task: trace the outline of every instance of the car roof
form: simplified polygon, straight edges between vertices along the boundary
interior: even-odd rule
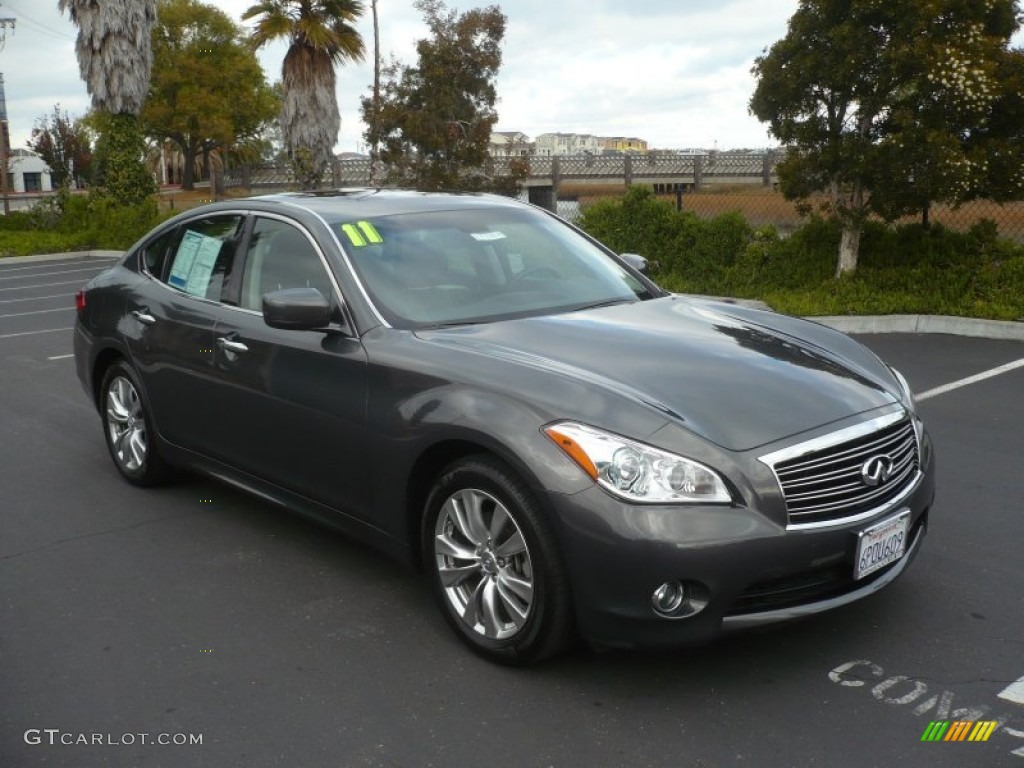
[[[246,202],[266,204],[271,208],[279,205],[304,209],[327,219],[364,218],[418,212],[478,208],[531,207],[526,204],[507,197],[480,193],[459,193],[419,192],[410,190],[359,188],[326,190],[311,192],[288,192],[244,198]],[[243,199],[232,201],[236,207]]]

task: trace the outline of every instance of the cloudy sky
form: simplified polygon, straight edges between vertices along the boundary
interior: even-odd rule
[[[785,33],[787,20],[798,4],[795,0],[506,0],[499,3],[508,17],[503,66],[498,81],[500,130],[520,130],[532,137],[553,131],[639,136],[658,148],[760,148],[772,144],[763,126],[746,112],[754,84],[749,72],[754,58]],[[57,0],[0,0],[0,17],[15,17],[17,25],[0,54],[0,72],[4,74],[12,147],[24,147],[34,122],[58,103],[77,117],[90,105],[73,52],[76,29],[57,9]],[[379,0],[383,54],[393,53],[408,64],[415,62],[414,43],[427,32],[410,0]],[[338,150],[361,150],[363,128],[358,113],[359,100],[372,83],[372,60],[340,70],[338,96],[343,118]],[[285,46],[277,45],[259,53],[270,80],[278,80]],[[214,0],[214,4],[238,21],[252,0]],[[371,52],[373,31],[367,0],[367,13],[358,25]],[[473,0],[453,0],[448,4],[463,10],[473,6]]]

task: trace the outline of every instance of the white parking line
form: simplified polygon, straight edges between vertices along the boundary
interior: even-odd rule
[[[58,266],[70,266],[75,264],[90,263],[98,261],[110,261],[117,260],[118,257],[103,257],[91,259],[86,262],[79,260],[74,260],[44,263],[38,263],[27,266],[14,267],[10,267],[0,264],[0,273],[5,273],[10,272]]]
[[[66,359],[75,357],[73,353],[72,354],[68,354],[48,357],[47,360],[51,361],[60,360]]]
[[[6,299],[0,300],[0,304],[42,300],[55,299],[59,298],[70,299],[74,297],[74,294],[67,293],[65,294],[49,295],[45,296],[10,299]]]
[[[0,315],[0,319],[41,314],[46,313],[69,311],[74,311],[76,307],[62,307],[60,308],[32,311],[27,312],[6,314]]]
[[[944,385],[940,386],[914,396],[917,401],[921,401],[962,388],[1011,371],[1024,367],[1024,358],[978,374]]]
[[[997,695],[999,698],[1019,704],[1024,705],[1024,676],[1010,685]]]
[[[0,292],[24,290],[32,290],[45,287],[68,285],[76,285],[81,286],[85,284],[80,278],[79,280],[77,280],[39,284],[35,285],[4,288],[0,288]]]
[[[62,328],[48,329],[44,330],[21,332],[4,334],[0,334],[0,339],[2,339],[32,335],[56,332],[71,331],[75,329],[72,327],[64,327]]]
[[[0,277],[0,280],[28,279],[36,277],[47,277],[52,275],[73,273],[82,272],[99,272],[108,268],[104,266],[97,266],[97,267],[68,270],[62,270],[53,272],[33,274],[31,275],[20,275],[9,277]]]

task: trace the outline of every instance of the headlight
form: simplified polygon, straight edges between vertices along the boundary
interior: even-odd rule
[[[903,399],[906,405],[910,408],[911,412],[916,413],[917,405],[912,391],[909,384],[904,376],[895,368],[889,366],[889,369],[897,380],[903,393]]]
[[[613,495],[632,502],[661,503],[729,503],[732,499],[719,475],[702,464],[629,439],[576,423],[562,422],[544,428],[545,434],[594,480]]]

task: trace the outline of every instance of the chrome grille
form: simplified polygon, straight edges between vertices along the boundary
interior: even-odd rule
[[[831,522],[852,517],[875,508],[898,496],[917,475],[919,464],[917,435],[910,419],[904,418],[873,431],[829,446],[777,461],[772,466],[783,490],[791,525],[800,525]],[[875,487],[870,485],[862,478],[862,469],[873,457],[887,457],[893,463],[889,477]]]

